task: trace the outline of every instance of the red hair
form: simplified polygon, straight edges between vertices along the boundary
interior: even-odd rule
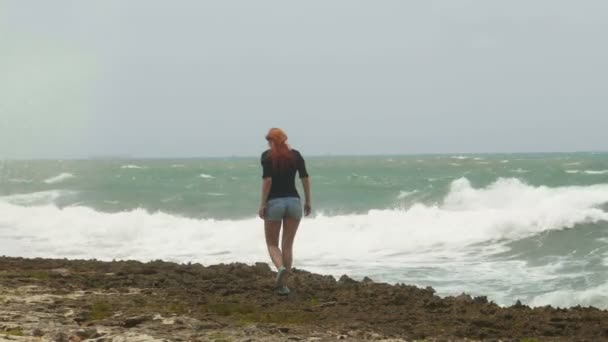
[[[272,142],[269,157],[272,162],[274,169],[280,171],[289,168],[295,164],[295,159],[293,154],[289,146],[286,142],[287,140],[287,136],[284,131],[279,128],[271,128],[266,136],[266,141]]]

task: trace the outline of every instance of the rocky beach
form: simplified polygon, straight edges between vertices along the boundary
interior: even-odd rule
[[[565,309],[548,307],[532,308],[517,303],[510,307],[500,307],[484,297],[472,297],[465,294],[455,297],[439,298],[431,287],[424,289],[402,284],[393,285],[377,283],[368,278],[358,282],[345,275],[339,279],[295,269],[288,281],[293,290],[289,296],[279,296],[272,292],[274,273],[265,262],[253,265],[233,264],[204,266],[199,264],[181,264],[159,261],[144,263],[133,261],[115,261],[111,262],[58,259],[32,259],[1,257],[0,265],[0,341],[205,341],[228,342],[265,341],[368,341],[601,341],[608,340],[608,311],[591,308],[576,307]]]

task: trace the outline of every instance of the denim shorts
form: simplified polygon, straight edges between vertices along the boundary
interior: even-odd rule
[[[302,218],[302,207],[301,203],[300,198],[296,197],[282,197],[280,198],[275,198],[268,201],[267,204],[265,219],[272,221],[281,221],[286,218],[296,219],[298,220]]]

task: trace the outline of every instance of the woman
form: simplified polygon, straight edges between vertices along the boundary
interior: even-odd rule
[[[266,136],[270,149],[264,152],[261,157],[261,162],[263,170],[263,180],[261,200],[259,211],[259,216],[264,219],[266,244],[271,258],[278,271],[276,279],[276,289],[279,294],[286,295],[291,292],[286,285],[286,279],[292,265],[292,248],[294,240],[302,215],[302,207],[299,195],[295,186],[296,171],[301,179],[305,194],[304,214],[308,216],[311,211],[310,184],[303,157],[297,150],[290,148],[287,144],[287,136],[280,128],[271,128]],[[281,226],[283,226],[283,233],[280,249],[278,243]]]

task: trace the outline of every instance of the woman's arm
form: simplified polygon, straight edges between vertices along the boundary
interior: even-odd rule
[[[311,199],[310,182],[309,177],[302,177],[301,180],[305,195],[305,200],[304,211],[306,216],[309,216],[311,212]]]
[[[261,196],[260,208],[259,209],[258,214],[260,218],[264,219],[265,215],[267,201],[269,193],[271,188],[272,182],[272,178],[270,177],[265,177],[264,179],[263,177]]]

